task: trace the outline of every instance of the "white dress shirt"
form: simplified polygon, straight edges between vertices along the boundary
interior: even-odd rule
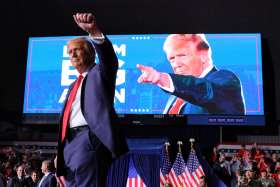
[[[75,98],[72,104],[71,112],[69,120],[69,124],[70,128],[72,128],[87,125],[87,123],[82,113],[81,106],[81,90],[84,79],[88,73],[88,71],[82,73],[83,77],[84,77],[81,82],[77,91],[76,97]],[[105,38],[103,34],[102,33],[102,37],[94,38],[90,36],[90,41],[97,44],[101,44],[103,43]]]
[[[82,79],[81,83],[78,88],[76,96],[72,104],[71,112],[69,122],[70,128],[74,128],[75,127],[87,125],[87,123],[82,113],[81,106],[81,94],[82,86],[84,79],[88,72],[87,72],[82,73],[82,74],[84,78]]]

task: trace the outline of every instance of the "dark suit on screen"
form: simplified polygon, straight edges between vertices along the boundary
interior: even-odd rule
[[[87,75],[83,80],[81,94],[81,107],[82,113],[87,123],[89,128],[80,132],[70,135],[67,132],[66,139],[61,143],[61,124],[60,126],[57,161],[57,175],[60,176],[73,177],[69,171],[69,168],[65,167],[65,162],[69,166],[71,170],[81,171],[78,180],[83,182],[78,186],[95,186],[93,187],[106,186],[104,185],[107,170],[111,163],[111,159],[124,153],[127,149],[125,139],[117,136],[117,132],[112,127],[113,120],[116,115],[113,105],[114,100],[115,84],[116,77],[118,66],[118,61],[111,43],[105,36],[105,41],[101,44],[93,43],[100,62],[92,66]],[[88,176],[88,172],[92,172],[92,176]],[[83,176],[86,171],[87,177]],[[75,186],[73,183],[71,186]]]
[[[182,114],[230,114],[241,115],[245,114],[245,104],[243,98],[242,87],[239,79],[233,72],[225,70],[218,70],[214,67],[204,78],[199,78],[192,76],[179,75],[175,74],[170,74],[175,89],[168,101],[165,108],[163,113],[167,114],[169,110],[177,97],[184,99],[186,103],[180,112]]]

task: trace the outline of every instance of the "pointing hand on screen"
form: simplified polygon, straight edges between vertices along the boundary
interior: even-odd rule
[[[165,87],[169,87],[169,82],[168,75],[164,73],[162,73],[149,66],[145,66],[140,64],[136,64],[138,65],[136,66],[142,73],[139,77],[137,81],[139,82],[137,83],[149,83],[154,84]]]

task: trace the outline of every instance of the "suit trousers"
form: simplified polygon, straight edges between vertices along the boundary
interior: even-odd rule
[[[111,153],[94,134],[88,127],[82,129],[84,130],[74,132],[74,133],[70,131],[67,135],[65,142],[64,150],[64,155],[66,174],[65,178],[67,187],[105,187],[107,174],[112,161]]]

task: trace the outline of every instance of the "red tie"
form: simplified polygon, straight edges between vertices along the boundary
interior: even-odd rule
[[[183,99],[179,98],[177,98],[174,103],[172,107],[170,109],[168,113],[169,114],[179,114],[180,110],[181,110],[185,103],[185,101]]]
[[[63,115],[62,132],[62,136],[60,137],[62,137],[61,141],[63,141],[65,137],[67,129],[69,119],[71,111],[72,105],[73,101],[74,102],[77,92],[78,89],[80,85],[83,78],[83,76],[84,75],[80,74],[73,87],[69,95]]]

